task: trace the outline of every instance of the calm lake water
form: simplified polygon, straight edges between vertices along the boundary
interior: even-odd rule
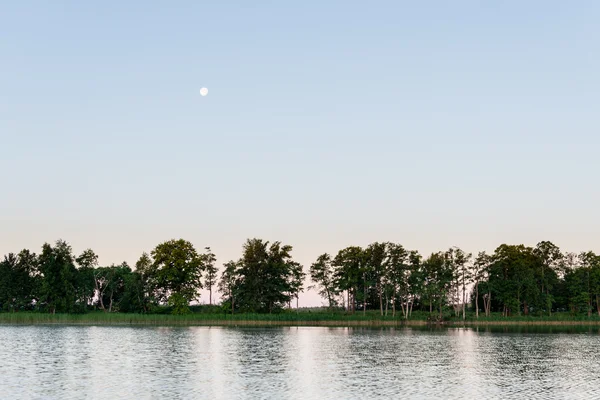
[[[589,399],[600,397],[600,335],[597,328],[547,332],[459,329],[420,330],[416,329],[299,328],[156,327],[0,326],[0,397],[8,399],[33,398],[59,399],[204,398],[326,399],[407,398],[469,399],[480,398],[558,399],[573,398]]]

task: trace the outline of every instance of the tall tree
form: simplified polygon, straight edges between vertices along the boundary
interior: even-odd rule
[[[348,310],[355,313],[356,307],[358,286],[363,278],[363,273],[365,261],[364,252],[362,248],[357,246],[351,246],[339,251],[333,261],[333,265],[335,268],[336,285],[340,291],[346,291],[348,300]]]
[[[204,255],[205,282],[204,286],[209,289],[209,304],[212,305],[212,289],[217,282],[217,274],[218,270],[215,265],[216,261],[216,255],[211,251],[210,246],[205,248],[206,251]]]
[[[230,261],[225,263],[218,285],[218,289],[221,294],[221,298],[223,299],[223,303],[229,302],[231,307],[232,314],[234,313],[235,307],[235,292],[237,287],[238,271],[238,264],[234,261]]]
[[[63,240],[59,240],[55,243],[54,247],[47,243],[43,245],[42,252],[39,257],[39,270],[41,274],[40,302],[45,305],[50,312],[73,312],[75,308],[76,293],[75,288],[77,271],[75,267],[75,262],[71,246]]]
[[[155,295],[161,301],[167,301],[168,304],[173,307],[173,313],[178,314],[184,314],[189,312],[189,303],[199,297],[199,291],[202,287],[201,279],[202,275],[203,265],[202,261],[194,247],[189,241],[180,240],[170,240],[160,244],[151,253],[153,259],[152,270],[153,278],[155,282]]]
[[[126,287],[127,282],[132,272],[126,261],[119,265],[112,265],[108,267],[101,267],[96,269],[95,273],[98,303],[103,311],[109,312],[119,311],[121,301],[125,298],[127,298]]]
[[[509,316],[514,312],[520,314],[522,308],[527,315],[529,309],[529,305],[538,303],[539,295],[539,288],[536,283],[535,274],[538,264],[532,248],[521,245],[512,245],[502,244],[494,252],[490,269],[489,283],[495,296],[502,304],[502,308],[503,316]]]
[[[408,319],[409,310],[408,307],[410,300],[410,271],[408,261],[409,252],[400,244],[389,243],[387,246],[388,253],[385,262],[386,281],[391,293],[390,294],[392,305],[392,316],[395,317],[396,313],[396,302],[399,297],[403,318]]]
[[[448,268],[452,271],[453,279],[455,283],[453,297],[454,297],[455,311],[461,310],[463,320],[466,319],[466,286],[471,283],[471,279],[470,260],[472,256],[470,253],[466,253],[458,247],[452,247],[446,253],[446,261],[448,264]]]
[[[330,255],[326,253],[321,255],[317,258],[316,262],[311,265],[310,270],[310,275],[311,279],[318,287],[318,292],[321,297],[327,299],[329,308],[331,309],[337,305],[335,297],[337,293],[335,282],[335,277]]]
[[[487,275],[490,262],[490,258],[485,251],[479,252],[473,263],[473,270],[474,292],[475,304],[476,318],[479,319],[479,290],[480,282],[486,280]],[[484,303],[485,315],[488,316],[490,311],[489,305],[491,298],[491,293],[484,295]]]
[[[244,244],[242,258],[238,261],[236,289],[236,302],[241,309],[252,312],[271,312],[279,310],[289,303],[292,294],[295,290],[292,286],[294,269],[296,265],[291,256],[292,246],[283,245],[279,242],[270,243],[259,239],[250,239]]]
[[[154,295],[156,284],[154,264],[151,257],[148,253],[144,252],[135,264],[135,270],[138,275],[138,283],[137,281],[138,290],[136,296],[140,305],[141,305],[144,312],[148,312],[150,308],[156,305],[158,301]]]
[[[443,314],[443,307],[446,303],[451,286],[454,279],[453,271],[448,263],[447,264],[445,253],[441,252],[437,252],[430,255],[423,263],[423,271],[425,275],[425,294],[429,301],[430,314],[433,311],[432,306],[435,304],[438,311],[438,318],[442,320]]]
[[[369,245],[365,251],[365,259],[366,271],[363,273],[370,275],[375,287],[379,301],[380,315],[384,315],[383,305],[384,285],[384,280],[386,276],[386,263],[388,256],[388,244],[386,243],[376,242]],[[366,300],[364,303],[364,310],[366,310]],[[367,285],[365,279],[365,287]]]
[[[550,290],[557,275],[557,270],[563,257],[563,255],[558,247],[549,241],[543,241],[538,243],[533,252],[538,259],[540,267],[540,292],[542,299],[542,304],[547,310],[548,314],[551,314],[553,300],[550,294]]]
[[[290,298],[296,298],[296,308],[299,309],[299,293],[303,291],[303,287],[306,274],[303,269],[303,266],[299,263],[291,260],[290,265],[291,271],[289,283],[290,287]]]
[[[75,259],[78,269],[75,288],[76,290],[76,301],[84,311],[93,300],[95,293],[95,269],[98,265],[98,257],[94,251],[90,249],[86,249]]]
[[[12,253],[4,256],[4,260],[0,262],[0,310],[11,311],[16,311],[31,308],[36,295],[37,256],[26,249],[24,249],[16,255]]]

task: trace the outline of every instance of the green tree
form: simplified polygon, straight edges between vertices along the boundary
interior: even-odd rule
[[[594,301],[595,300],[598,313],[600,316],[600,306],[598,305],[600,298],[600,259],[592,250],[587,252],[582,252],[579,256],[580,268],[579,266],[580,283],[579,288],[577,288],[579,300],[578,303],[581,304],[584,297],[586,297],[586,307],[587,315],[591,316]]]
[[[540,273],[539,284],[540,285],[541,305],[546,308],[549,314],[551,314],[553,300],[550,291],[553,285],[557,280],[557,270],[563,258],[563,255],[558,247],[549,241],[541,241],[532,252],[538,259]]]
[[[212,305],[212,289],[217,282],[217,276],[218,270],[215,265],[216,261],[216,257],[214,253],[213,254],[209,246],[205,248],[206,251],[204,256],[205,281],[204,285],[209,291],[209,304]]]
[[[387,246],[387,256],[385,262],[386,286],[387,286],[392,305],[392,316],[395,317],[396,313],[396,306],[398,297],[404,319],[408,319],[409,313],[409,305],[411,296],[410,273],[410,268],[408,262],[409,252],[400,244],[389,243]],[[387,299],[386,301],[386,311],[387,309]]]
[[[148,312],[152,306],[156,305],[158,301],[154,296],[156,285],[156,276],[153,261],[148,253],[144,252],[135,264],[135,271],[139,277],[135,278],[139,281],[135,284],[136,290],[135,295],[144,312]],[[135,286],[129,286],[132,288]]]
[[[337,289],[341,291],[346,291],[347,297],[348,310],[354,313],[356,309],[357,301],[357,295],[358,287],[363,277],[363,273],[365,261],[364,251],[361,247],[355,246],[351,246],[339,251],[332,263],[335,268],[335,276]]]
[[[151,273],[154,284],[154,290],[156,298],[160,301],[166,301],[169,305],[173,307],[173,312],[177,314],[185,313],[189,312],[189,303],[199,297],[199,290],[203,287],[201,282],[203,267],[202,260],[191,243],[182,239],[177,240],[170,240],[156,246],[151,253],[153,261]]]
[[[95,294],[95,269],[98,265],[98,257],[92,249],[85,249],[75,260],[78,267],[75,286],[76,294],[76,301],[80,306],[84,311],[92,301]]]
[[[463,320],[466,319],[466,286],[471,283],[472,274],[471,276],[470,260],[471,260],[473,254],[467,253],[457,247],[453,247],[448,250],[445,255],[446,257],[447,268],[451,271],[453,278],[452,294],[455,312],[458,316],[458,311],[462,311],[462,316]]]
[[[294,270],[299,267],[292,259],[291,252],[293,246],[283,245],[279,242],[270,243],[259,239],[250,239],[244,244],[242,257],[238,262],[236,286],[236,302],[241,310],[252,312],[271,312],[279,310],[289,303],[293,293],[298,289],[293,288],[294,278]]]
[[[126,262],[119,265],[112,265],[108,267],[100,267],[95,270],[96,287],[98,299],[98,303],[101,309],[107,312],[119,311],[121,302],[126,297],[126,283],[130,278],[132,271]]]
[[[326,253],[321,255],[317,258],[316,262],[311,265],[310,270],[310,278],[318,287],[318,291],[319,295],[328,300],[328,306],[330,309],[334,308],[337,304],[335,297],[337,289],[336,290],[334,271],[332,264],[330,255]]]
[[[24,249],[17,255],[10,253],[4,257],[4,260],[0,262],[0,310],[11,311],[16,311],[31,308],[35,297],[36,288],[37,256],[28,250]]]
[[[434,303],[438,311],[438,318],[443,319],[443,308],[447,302],[449,293],[451,289],[454,276],[451,266],[446,259],[446,254],[442,252],[433,253],[423,262],[424,284],[424,292],[425,296],[429,302],[430,313],[432,313]]]
[[[379,302],[380,316],[384,315],[383,299],[384,295],[384,288],[386,275],[386,267],[388,255],[388,244],[386,243],[376,242],[369,245],[365,250],[365,275],[370,276],[371,280],[364,279],[364,284],[366,289],[368,281],[374,283]],[[366,298],[363,304],[364,304],[363,310],[366,310]]]
[[[39,271],[41,275],[40,301],[51,313],[60,312],[71,312],[75,311],[76,290],[75,289],[77,272],[71,246],[66,242],[62,240],[58,240],[54,247],[47,243],[43,244],[42,251],[39,257]]]
[[[485,251],[479,252],[473,263],[473,270],[474,292],[475,304],[476,318],[479,319],[479,291],[480,283],[487,280],[487,276],[489,272],[490,257]],[[485,315],[489,316],[490,312],[491,300],[491,292],[488,292],[484,297],[484,303]]]
[[[296,308],[299,309],[299,293],[303,291],[303,287],[306,274],[303,269],[303,266],[299,263],[291,260],[290,265],[291,271],[289,283],[290,289],[290,300],[295,297],[296,301]],[[291,309],[291,303],[290,306]]]
[[[526,314],[528,314],[530,305],[538,303],[539,295],[539,288],[536,282],[535,272],[538,268],[538,261],[534,253],[532,248],[521,245],[512,245],[502,244],[495,251],[492,257],[490,268],[489,283],[495,296],[502,304],[502,308],[503,316],[509,316],[514,312],[521,313],[521,306]]]
[[[218,289],[221,294],[222,302],[224,304],[229,303],[233,315],[235,308],[235,292],[237,288],[238,284],[238,264],[234,261],[230,261],[225,263],[218,285]]]

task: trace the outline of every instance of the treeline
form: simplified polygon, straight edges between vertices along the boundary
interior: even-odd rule
[[[387,314],[390,308],[393,316],[399,310],[404,318],[410,318],[413,309],[425,310],[441,318],[445,309],[450,309],[457,316],[466,317],[466,310],[470,305],[475,311],[475,316],[479,318],[480,312],[489,317],[492,311],[501,312],[503,316],[536,314],[549,316],[554,310],[591,314],[596,311],[600,316],[600,257],[591,251],[578,254],[561,252],[559,248],[551,242],[543,241],[532,247],[502,244],[491,255],[481,251],[475,256],[456,247],[434,253],[424,258],[417,251],[405,249],[402,245],[391,243],[373,243],[366,248],[350,247],[340,250],[335,257],[323,253],[310,268],[310,276],[318,286],[321,295],[328,300],[330,308],[340,304],[351,310],[379,309],[382,315]]]
[[[76,256],[70,245],[61,239],[53,245],[43,244],[41,254],[36,254],[26,249],[17,254],[9,253],[0,264],[0,310],[7,311],[34,310],[55,313],[75,313],[97,310],[109,312],[141,312],[150,313],[159,311],[167,306],[175,314],[190,313],[190,303],[199,299],[200,289],[209,289],[209,303],[212,304],[213,291],[217,286],[227,299],[222,305],[227,311],[272,312],[291,305],[291,300],[298,297],[305,275],[300,264],[291,259],[292,247],[276,242],[271,244],[258,239],[251,239],[244,244],[242,259],[226,263],[219,280],[215,254],[207,247],[203,253],[199,253],[190,242],[180,239],[165,242],[158,245],[149,253],[143,253],[133,268],[124,262],[118,265],[98,266],[98,256],[89,248]]]
[[[548,315],[555,311],[600,315],[600,257],[591,251],[578,254],[563,252],[553,243],[544,241],[534,247],[502,244],[491,255],[481,251],[475,256],[455,247],[423,257],[417,250],[409,250],[396,243],[373,243],[365,248],[353,246],[342,249],[333,256],[324,253],[307,269],[313,285],[331,309],[344,309],[351,313],[377,309],[380,314],[409,319],[415,309],[425,311],[439,318],[449,311],[465,319],[467,310],[474,310],[475,317],[501,311],[503,316],[520,315]],[[220,291],[219,309],[224,312],[274,312],[289,308],[303,290],[306,275],[302,266],[291,257],[292,246],[252,238],[245,242],[240,260],[226,262],[220,270],[216,265],[216,257],[208,247],[199,253],[190,242],[180,239],[160,243],[149,253],[143,253],[132,269],[127,263],[99,267],[97,255],[89,249],[76,256],[68,243],[60,240],[53,245],[44,244],[40,255],[27,250],[6,255],[0,265],[0,308],[5,311],[35,310],[49,312],[75,313],[93,310],[152,313],[167,308],[174,314],[190,313],[190,303],[198,300],[201,288],[209,290],[209,304],[213,303],[213,290]]]

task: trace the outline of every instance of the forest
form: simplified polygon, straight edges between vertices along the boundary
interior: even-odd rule
[[[494,313],[507,318],[518,315],[545,316],[558,312],[589,316],[600,313],[600,257],[591,251],[576,253],[563,252],[551,242],[543,241],[532,247],[502,244],[492,253],[480,252],[474,255],[455,247],[426,256],[395,243],[375,242],[366,247],[352,246],[340,250],[334,255],[322,254],[306,269],[292,258],[292,245],[249,238],[243,245],[241,258],[226,262],[218,269],[216,256],[208,246],[199,252],[190,241],[179,239],[161,243],[148,253],[143,253],[133,267],[125,263],[101,266],[96,253],[89,248],[77,256],[70,245],[62,240],[43,245],[39,254],[26,249],[5,255],[0,263],[0,308],[3,312],[84,313],[92,311],[111,313],[156,313],[189,314],[198,307],[201,289],[208,289],[207,309],[215,313],[279,313],[297,307],[298,295],[306,289],[316,290],[323,299],[326,309],[344,314],[368,313],[399,319],[411,319],[414,312],[427,313],[428,318],[439,319],[449,314],[458,319],[486,317]],[[216,291],[221,300],[215,305]]]

